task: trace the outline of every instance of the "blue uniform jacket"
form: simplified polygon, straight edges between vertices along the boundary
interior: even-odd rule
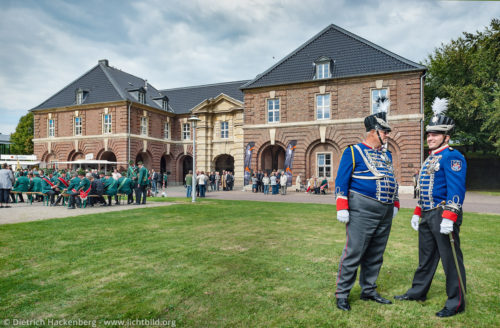
[[[423,164],[419,175],[418,184],[420,191],[419,205],[416,210],[416,214],[420,215],[419,210],[431,210],[443,204],[447,213],[443,213],[443,217],[456,221],[456,216],[461,210],[465,196],[466,188],[465,189],[467,164],[462,154],[446,145],[430,154]]]
[[[398,185],[395,178],[392,163],[392,154],[388,151],[383,151],[374,149],[362,143],[357,144],[363,153],[363,156],[354,146],[345,148],[341,158],[335,182],[337,202],[337,210],[348,209],[347,198],[350,191],[356,192],[384,203],[395,203],[395,206],[399,208],[398,193]],[[379,174],[379,178],[377,180],[374,174],[368,167],[363,157],[364,156],[367,161]],[[354,152],[354,160],[353,155],[352,149]]]

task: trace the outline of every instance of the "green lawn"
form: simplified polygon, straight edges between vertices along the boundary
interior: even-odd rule
[[[360,289],[357,283],[350,296],[352,311],[345,313],[336,309],[334,291],[339,258],[345,242],[345,227],[335,220],[335,207],[330,205],[203,200],[195,204],[185,203],[163,207],[137,209],[100,215],[92,215],[0,226],[0,318],[97,320],[99,326],[104,326],[104,319],[152,319],[175,320],[176,327],[497,327],[500,320],[499,258],[497,252],[500,248],[500,216],[465,213],[461,237],[467,273],[468,291],[468,305],[466,313],[447,319],[437,319],[434,314],[442,308],[446,298],[444,272],[439,266],[426,303],[400,302],[387,306],[359,300]],[[417,262],[417,233],[410,228],[411,210],[402,210],[394,222],[378,282],[380,294],[387,297],[403,293],[410,285]]]

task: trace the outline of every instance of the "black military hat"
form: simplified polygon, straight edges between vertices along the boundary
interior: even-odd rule
[[[441,99],[437,97],[433,100],[432,109],[434,114],[430,120],[428,125],[426,127],[426,132],[439,133],[449,135],[454,131],[455,123],[453,119],[442,114],[442,113],[446,111],[448,106],[448,100],[444,98],[445,99]]]
[[[387,122],[386,113],[387,112],[380,112],[366,117],[364,121],[364,124],[367,132],[374,129],[377,130],[382,130],[387,132],[391,132],[391,128]]]

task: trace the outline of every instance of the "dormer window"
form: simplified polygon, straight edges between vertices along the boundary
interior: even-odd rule
[[[323,56],[319,58],[314,62],[315,72],[314,79],[322,79],[331,78],[332,76],[331,71],[332,73],[332,67],[334,62],[330,58]]]
[[[138,91],[138,102],[142,104],[143,104],[147,103],[145,101],[145,92],[141,90],[142,91]]]
[[[85,100],[86,96],[88,92],[80,88],[76,90],[76,105],[82,105]]]
[[[169,99],[167,96],[163,96],[161,97],[153,98],[154,101],[164,110],[168,111]]]

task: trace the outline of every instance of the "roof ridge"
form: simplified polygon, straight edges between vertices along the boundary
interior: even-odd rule
[[[425,66],[421,65],[403,57],[372,42],[360,36],[346,30],[340,27],[333,24],[330,25],[340,32],[345,34],[363,43],[365,43],[379,51],[380,51],[390,56],[407,64],[413,66],[417,66],[414,68],[425,68]]]
[[[37,108],[41,106],[58,95],[65,90],[71,85],[91,72],[99,66],[99,64],[97,64],[87,71],[79,76],[79,77],[68,83],[61,89],[57,92],[48,98],[38,105],[30,109],[29,111],[35,110]]]
[[[336,25],[332,23],[330,24],[318,33],[306,41],[301,45],[278,62],[262,73],[257,75],[254,79],[244,84],[240,89],[245,89],[258,81],[275,69],[290,59],[301,51],[328,31],[332,29],[368,46],[373,48],[373,49],[393,58],[408,65],[412,66],[416,69],[425,69],[425,66],[416,63],[398,55],[363,38]]]
[[[122,98],[124,100],[130,100],[123,92],[123,91],[112,75],[111,72],[108,72],[107,69],[105,69],[105,65],[100,63],[98,65],[104,73],[112,85],[113,87]],[[114,68],[107,66],[106,67],[107,68],[109,68],[114,69]]]
[[[254,79],[244,84],[241,88],[242,89],[243,89],[247,86],[252,84],[256,82],[261,78],[289,59],[322,35],[328,30],[335,25],[331,24],[309,39],[304,42],[304,43],[287,55],[282,59],[278,62],[262,73],[257,75]]]
[[[168,89],[162,89],[158,90],[159,92],[170,91],[182,90],[187,89],[203,87],[218,86],[236,83],[241,83],[239,82],[245,83],[251,81],[249,80],[237,80],[239,81],[234,81],[217,83],[200,85],[196,85],[190,86],[180,87]]]

